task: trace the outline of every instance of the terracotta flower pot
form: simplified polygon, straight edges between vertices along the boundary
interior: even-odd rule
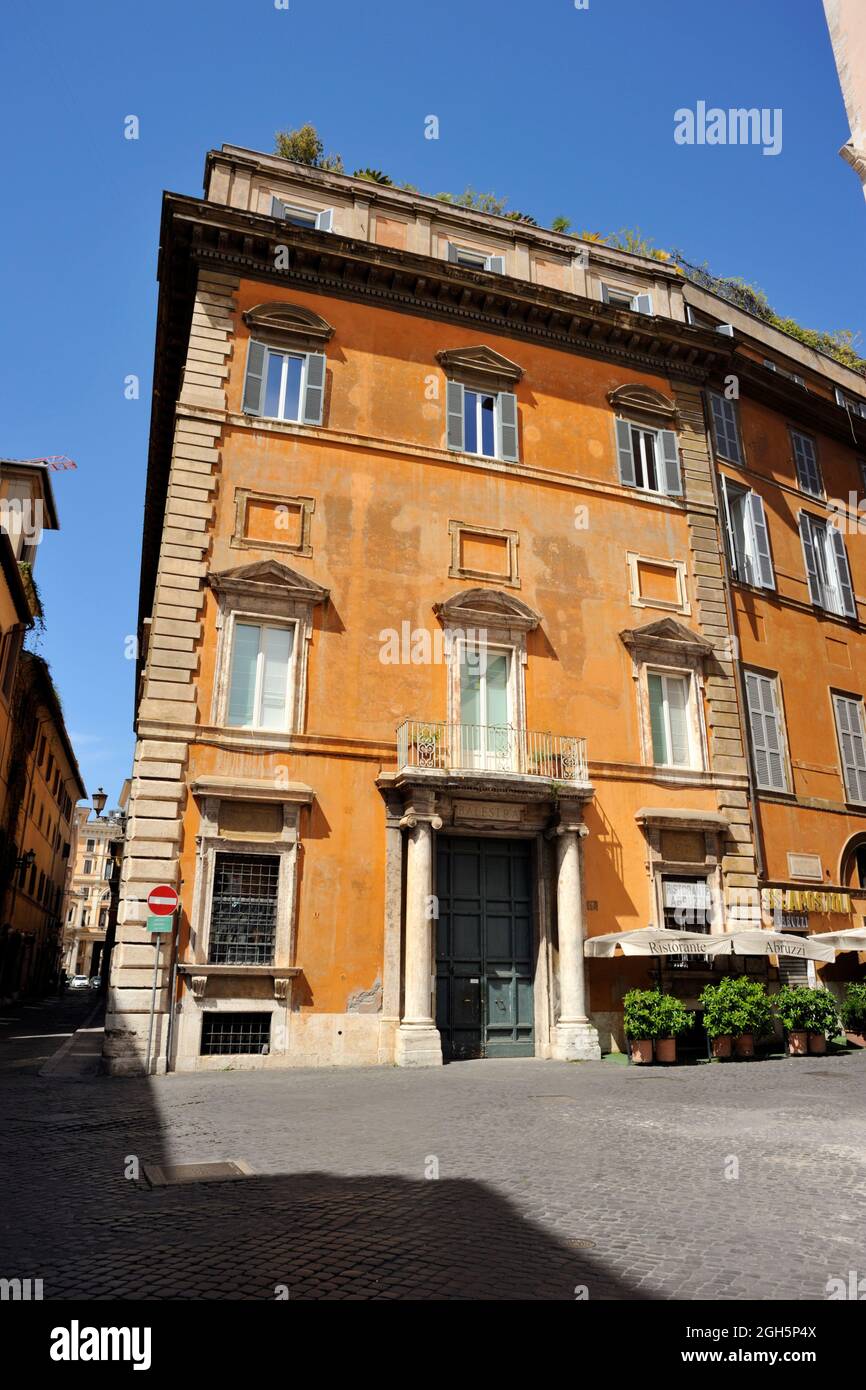
[[[808,1038],[809,1052],[812,1054],[825,1054],[827,1050],[827,1041],[826,1036],[822,1033],[809,1033]]]
[[[672,1064],[677,1061],[676,1039],[672,1037],[657,1040],[655,1048],[655,1054],[657,1063]]]
[[[789,1055],[806,1055],[809,1049],[809,1034],[804,1030],[793,1030],[788,1032],[788,1051]]]
[[[711,1046],[712,1056],[719,1059],[726,1060],[730,1059],[732,1055],[733,1045],[732,1035],[720,1035],[711,1039]]]
[[[631,1040],[631,1059],[633,1063],[641,1065],[650,1064],[653,1062],[653,1042],[651,1039]]]
[[[845,1036],[850,1045],[862,1048],[866,1048],[866,1034],[856,1033],[857,1032],[846,1031]]]
[[[734,1038],[734,1050],[735,1056],[739,1059],[749,1059],[754,1057],[754,1036],[750,1033],[744,1033]]]

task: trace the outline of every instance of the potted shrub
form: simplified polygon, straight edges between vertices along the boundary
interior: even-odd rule
[[[728,1060],[732,1055],[734,1035],[740,1031],[742,1016],[739,992],[737,988],[738,982],[734,977],[724,977],[718,982],[706,986],[700,996],[700,1002],[704,1009],[703,1026],[710,1040],[713,1058]]]
[[[657,1035],[655,1054],[657,1062],[671,1064],[677,1061],[676,1040],[678,1036],[689,1029],[695,1016],[687,1011],[682,1001],[674,995],[661,993],[656,1007],[657,1015]]]
[[[637,1064],[650,1064],[653,1060],[653,1043],[658,1034],[658,1003],[661,991],[633,989],[626,993],[623,1000],[624,1022],[624,1032],[630,1044],[631,1060]]]
[[[734,1043],[735,1056],[741,1059],[754,1058],[754,1039],[770,1032],[772,1021],[772,1005],[762,982],[741,976],[737,981],[742,1013],[742,1026],[739,1032],[735,1034]]]
[[[803,987],[784,986],[776,994],[773,1001],[777,1015],[786,1031],[789,1055],[806,1055],[808,1051],[809,1035],[809,1022],[812,1012],[811,989]]]
[[[853,983],[848,985],[845,999],[841,1008],[842,1020],[848,1042],[859,1047],[866,1047],[866,983]]]
[[[813,1054],[822,1054],[826,1052],[828,1034],[831,1038],[840,1030],[839,1012],[835,1000],[827,989],[809,989],[811,1000],[811,1007],[807,1022],[809,1037],[809,1051]]]

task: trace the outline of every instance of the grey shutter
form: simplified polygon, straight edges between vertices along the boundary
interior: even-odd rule
[[[820,606],[824,607],[824,597],[823,588],[818,571],[812,529],[812,519],[808,513],[800,512],[799,517],[799,526],[809,587],[811,601]]]
[[[504,256],[488,256],[486,268],[493,273],[504,274],[505,265]]]
[[[601,292],[602,302],[606,303],[610,302],[610,295],[609,288],[606,284],[602,284],[601,288]]]
[[[710,392],[710,399],[713,433],[716,450],[722,457],[737,463],[741,462],[736,410],[732,402],[714,392]]]
[[[682,489],[679,454],[677,436],[675,432],[663,429],[660,433],[661,448],[664,471],[664,491],[671,495],[682,495]]]
[[[629,486],[636,486],[636,477],[631,435],[631,426],[629,422],[617,417],[616,422],[617,449],[619,465],[620,479],[623,484]]]
[[[841,389],[837,386],[835,389],[835,396],[837,405],[847,409],[847,401]]]
[[[306,424],[318,425],[322,424],[326,373],[326,358],[324,354],[310,352],[306,359],[305,386],[302,413],[302,421]]]
[[[458,258],[458,248],[452,243],[448,241],[447,246],[448,253],[447,258],[450,262],[457,262]]]
[[[651,295],[647,294],[640,294],[635,297],[634,306],[636,311],[648,315],[652,315],[652,302]]]
[[[496,410],[499,429],[500,458],[505,461],[518,461],[518,421],[516,396],[512,393],[506,392],[500,392],[496,398]]]
[[[332,224],[333,210],[329,208],[321,211],[317,214],[316,225],[317,229],[328,232],[332,230]]]
[[[751,520],[755,549],[755,569],[758,583],[764,588],[775,589],[774,572],[770,549],[768,531],[762,498],[756,492],[748,492],[747,503]]]
[[[866,802],[866,747],[863,742],[862,701],[839,695],[833,696],[842,759],[846,798],[851,801]]]
[[[854,596],[850,570],[843,535],[836,525],[831,524],[829,528],[832,538],[832,542],[836,565],[837,585],[845,615],[853,618],[857,618],[857,608]]]
[[[243,412],[258,415],[261,411],[265,368],[266,350],[264,345],[251,339],[248,346],[246,374],[243,401]]]
[[[729,560],[734,577],[742,578],[740,573],[741,565],[741,558],[738,554],[734,530],[728,481],[725,476],[721,474],[721,489],[725,521],[725,528]]]
[[[271,216],[279,219],[284,220],[286,216],[286,207],[278,197],[272,195],[271,212]]]
[[[787,785],[775,692],[775,682],[770,678],[747,672],[745,676],[751,741],[757,784],[764,789],[786,791]]]
[[[811,438],[792,430],[792,436],[796,470],[801,489],[813,495],[822,496],[823,490],[814,443]]]
[[[462,383],[448,380],[446,387],[447,439],[447,445],[450,450],[464,451],[464,389]]]

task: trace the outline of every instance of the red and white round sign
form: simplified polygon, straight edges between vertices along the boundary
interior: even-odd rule
[[[151,890],[147,899],[148,906],[152,914],[156,916],[169,916],[177,909],[179,899],[177,892],[171,885],[160,885]]]

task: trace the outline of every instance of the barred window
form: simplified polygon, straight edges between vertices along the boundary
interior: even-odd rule
[[[272,964],[274,960],[278,893],[279,861],[278,856],[219,853],[216,857],[209,941],[209,962],[213,964],[242,964],[259,965]]]
[[[263,1012],[235,1013],[208,1011],[203,1014],[200,1055],[255,1054],[265,1054],[269,1051],[271,1014]]]

